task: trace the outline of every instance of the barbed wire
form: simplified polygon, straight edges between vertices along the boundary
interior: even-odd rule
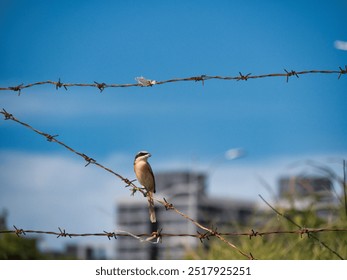
[[[28,124],[23,122],[16,118],[11,114],[9,113],[4,109],[0,113],[4,115],[6,121],[7,120],[11,120],[16,122],[45,137],[46,137],[47,141],[52,142],[54,142],[62,146],[71,152],[81,157],[87,162],[85,166],[86,168],[89,164],[93,164],[107,171],[116,176],[120,179],[128,185],[126,186],[131,186],[134,188],[134,192],[141,189],[137,187],[133,184],[134,179],[133,182],[110,169],[97,162],[96,160],[90,157],[83,153],[79,152],[62,142],[55,138],[59,136],[60,135],[53,135],[43,132],[39,131],[39,130],[34,128]]]
[[[222,80],[245,81],[252,79],[257,79],[275,77],[285,77],[287,83],[290,77],[294,76],[298,78],[303,75],[312,74],[338,74],[338,80],[343,75],[347,74],[347,65],[343,68],[341,67],[337,70],[307,70],[299,71],[291,70],[289,71],[285,69],[283,73],[273,73],[254,75],[250,73],[243,75],[240,71],[238,76],[205,75],[180,78],[174,78],[166,80],[158,81],[141,77],[136,77],[135,79],[138,83],[112,84],[108,84],[103,82],[85,83],[63,83],[60,78],[56,81],[49,80],[45,81],[36,82],[28,84],[21,84],[14,86],[0,87],[0,90],[7,91],[12,91],[16,92],[20,95],[23,89],[44,85],[53,85],[57,90],[63,87],[66,91],[70,87],[91,87],[98,88],[102,93],[105,88],[115,88],[138,87],[150,87],[169,83],[180,82],[187,82],[192,81],[197,82],[201,81],[203,86],[205,81],[210,80]]]
[[[117,239],[119,237],[131,237],[139,239],[142,241],[149,241],[153,239],[157,239],[156,243],[161,242],[163,237],[187,237],[198,238],[202,243],[204,239],[208,240],[212,237],[217,235],[212,234],[208,231],[201,233],[198,230],[196,234],[184,233],[169,233],[163,232],[162,233],[163,229],[150,233],[152,234],[146,233],[134,234],[127,231],[121,230],[107,231],[103,230],[102,232],[96,233],[70,233],[65,231],[67,230],[58,227],[59,232],[57,231],[49,231],[26,229],[19,228],[13,224],[14,230],[1,230],[0,234],[14,234],[19,237],[28,234],[36,234],[53,235],[58,238],[63,237],[89,237],[93,236],[98,237],[107,237],[110,241],[113,237],[113,239]],[[252,229],[246,232],[218,232],[218,235],[223,236],[242,236],[249,237],[250,240],[253,237],[260,237],[268,235],[281,234],[296,234],[302,237],[305,235],[312,237],[308,234],[323,232],[347,232],[347,228],[303,228],[296,230],[283,230],[261,231],[256,231]],[[147,240],[142,238],[147,237]]]
[[[99,163],[94,159],[90,157],[83,153],[79,152],[67,145],[61,141],[57,140],[58,135],[52,135],[41,131],[35,128],[28,124],[23,122],[16,118],[10,113],[3,109],[0,113],[4,115],[5,120],[11,120],[20,124],[28,128],[38,134],[45,137],[49,142],[54,142],[62,146],[71,152],[83,158],[87,163],[85,166],[86,168],[89,164],[93,164],[107,171],[116,176],[123,181],[127,185],[124,187],[130,187],[133,195],[137,191],[141,192],[146,197],[146,192],[142,189],[138,187],[133,183],[136,180],[130,180],[124,177]],[[177,209],[173,204],[168,202],[164,197],[163,200],[153,197],[154,200],[164,206],[166,210],[171,210],[175,212],[195,225],[201,229],[206,231],[211,236],[215,236],[222,241],[245,257],[249,259],[254,259],[252,253],[248,254],[244,252],[231,242],[227,240],[215,229],[204,226],[198,222],[182,212]],[[63,232],[64,237],[66,232]]]

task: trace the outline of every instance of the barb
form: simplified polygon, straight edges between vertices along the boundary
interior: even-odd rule
[[[15,229],[14,233],[18,236],[16,237],[20,237],[20,235],[24,234],[25,236],[25,231],[22,230],[24,229],[19,229],[15,226],[13,226]]]
[[[100,93],[108,86],[104,83],[99,83],[95,81],[94,82],[99,90],[100,90]]]
[[[239,77],[238,76],[236,80],[238,81],[243,80],[247,81],[251,76],[250,77],[251,73],[249,73],[246,75],[245,76],[241,74],[243,73],[239,72],[240,76]]]
[[[340,67],[339,66],[340,71],[338,77],[339,80],[340,78],[343,74],[347,74],[347,65],[345,65],[345,69],[344,69]]]
[[[284,68],[284,73],[273,73],[257,75],[251,75],[251,72],[244,76],[240,71],[238,76],[203,75],[181,78],[174,78],[166,80],[160,81],[153,80],[147,79],[143,77],[136,77],[135,79],[138,83],[122,84],[113,84],[99,83],[95,81],[92,83],[62,83],[60,79],[56,82],[50,80],[37,82],[24,85],[23,83],[16,86],[0,87],[0,90],[7,91],[11,91],[18,92],[19,96],[22,92],[22,90],[27,88],[44,85],[53,85],[57,90],[62,87],[64,87],[66,91],[70,87],[91,87],[98,88],[102,93],[105,88],[113,88],[136,87],[151,87],[157,85],[159,85],[176,82],[195,81],[193,82],[201,81],[203,86],[206,80],[223,80],[246,81],[250,79],[257,79],[275,77],[285,77],[287,82],[289,81],[289,77],[294,76],[298,78],[303,75],[322,74],[337,74],[339,80],[341,76],[347,74],[347,66],[346,64],[344,68],[339,66],[337,70],[310,70],[296,71],[294,70],[288,71]]]
[[[13,91],[18,92],[18,96],[20,96],[21,92],[21,90],[23,87],[23,83],[17,86],[9,87],[9,89]]]
[[[298,79],[299,77],[299,76],[296,71],[292,70],[289,72],[285,69],[283,70],[287,73],[286,77],[287,76],[286,80],[287,84],[289,80],[289,77],[295,75]]]
[[[71,238],[71,235],[70,234],[65,232],[65,229],[62,230],[59,226],[58,230],[59,228],[60,233],[57,237],[57,238],[62,237],[67,237],[67,236]]]
[[[307,234],[308,237],[311,237],[317,241],[323,246],[334,254],[342,260],[344,259],[343,257],[334,250],[329,247],[328,245],[321,241],[320,241],[318,237],[317,237],[313,234],[308,229],[301,226],[292,220],[291,218],[275,209],[273,206],[272,206],[259,194],[258,196],[276,213],[286,219],[291,223],[297,227],[299,228],[299,233],[302,237],[303,234]]]
[[[66,88],[64,89],[67,90],[66,84],[65,86],[63,83],[61,83],[60,77],[58,81],[56,84],[56,90],[57,90],[62,87]]]

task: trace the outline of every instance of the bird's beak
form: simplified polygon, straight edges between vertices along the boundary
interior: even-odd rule
[[[151,154],[149,152],[148,157],[151,157]]]

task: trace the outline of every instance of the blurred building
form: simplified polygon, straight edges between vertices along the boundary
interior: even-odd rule
[[[333,219],[336,215],[336,210],[338,203],[338,198],[332,181],[329,177],[313,176],[291,176],[289,177],[284,177],[280,178],[278,186],[279,188],[279,202],[281,207],[288,208],[294,208],[300,210],[306,210],[310,209],[316,212],[319,217],[329,220]]]
[[[334,199],[333,190],[333,186],[332,182],[329,178],[325,177],[305,176],[293,176],[289,177],[284,177],[280,178],[279,183],[279,198],[288,198],[292,197],[299,198],[305,198],[313,196],[319,200],[327,201],[331,201]]]
[[[157,197],[161,199],[165,198],[168,202],[173,204],[177,209],[200,223],[209,227],[217,227],[219,231],[226,229],[231,230],[234,226],[246,223],[252,214],[254,206],[251,202],[235,200],[228,198],[214,198],[207,195],[206,188],[206,176],[204,173],[192,172],[165,172],[156,174]],[[117,228],[134,234],[147,233],[160,229],[165,233],[181,233],[196,234],[197,230],[202,231],[193,224],[183,217],[171,210],[166,210],[162,205],[156,206],[157,224],[150,224],[149,219],[147,200],[142,197],[132,197],[118,201],[118,217],[118,224]],[[156,244],[150,244],[147,242],[141,242],[129,237],[118,238],[117,247],[117,258],[122,259],[180,259],[184,257],[187,250],[196,248],[201,240],[190,237],[164,237],[162,243]]]

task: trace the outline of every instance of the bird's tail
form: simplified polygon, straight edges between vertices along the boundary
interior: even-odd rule
[[[153,194],[152,192],[148,192],[147,195],[149,211],[150,219],[151,223],[156,223],[156,218],[154,206]]]

